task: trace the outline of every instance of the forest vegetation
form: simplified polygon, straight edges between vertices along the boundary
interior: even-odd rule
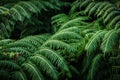
[[[120,80],[120,23],[120,0],[0,0],[0,80]]]

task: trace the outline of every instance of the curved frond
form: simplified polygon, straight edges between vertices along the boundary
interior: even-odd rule
[[[102,16],[105,12],[105,11],[111,7],[113,7],[113,4],[107,4],[107,6],[106,4],[102,10],[101,8],[101,11],[96,15],[98,16]]]
[[[109,4],[109,2],[105,2],[101,4],[97,9],[95,14],[97,17],[97,15],[105,6]]]
[[[12,47],[14,48],[9,48],[3,51],[6,52],[13,52],[21,54],[27,57],[27,56],[31,55],[31,52],[30,52],[24,48],[18,47]]]
[[[31,44],[29,44],[23,41],[19,41],[17,42],[11,43],[7,45],[7,48],[18,47],[20,47],[28,49],[28,51],[32,52],[36,50],[36,47]]]
[[[104,72],[106,71],[102,71],[99,69],[102,69],[103,65],[104,65],[102,61],[103,61],[103,55],[101,54],[99,54],[95,56],[92,62],[91,67],[89,71],[89,73],[87,79],[88,80],[94,80],[98,79],[102,77],[100,73]],[[99,70],[99,74],[97,74],[98,72]],[[95,78],[95,76],[96,76],[96,77]]]
[[[90,9],[88,14],[89,16],[94,14],[99,6],[103,3],[100,2],[98,3],[96,3],[95,6],[94,6]]]
[[[104,23],[106,23],[110,21],[111,19],[120,14],[120,12],[118,11],[112,11],[112,12],[108,14],[106,18],[104,19]]]
[[[74,32],[66,31],[67,32],[61,31],[53,35],[50,39],[65,40],[63,39],[78,39],[82,37],[78,34]]]
[[[77,8],[79,8],[79,7],[81,4],[81,2],[76,2],[76,4],[74,4],[74,7],[73,5],[69,12],[70,15],[76,12]]]
[[[84,17],[79,17],[71,20],[62,25],[59,29],[59,31],[73,26],[79,26],[81,24],[85,24],[81,22],[89,19],[87,16],[82,16]]]
[[[0,40],[0,46],[8,45],[10,43],[14,41],[10,39],[3,39],[5,40]]]
[[[119,35],[117,30],[111,30],[107,33],[106,33],[103,39],[102,46],[101,44],[101,49],[102,49],[104,53],[109,53],[113,48],[114,50],[115,45],[115,43],[116,45],[119,38]]]
[[[73,47],[66,43],[59,40],[49,40],[45,42],[42,46],[48,47],[52,48],[56,50],[57,49],[58,50],[59,49],[63,49],[68,51],[69,52],[76,50],[73,48]]]
[[[27,80],[27,79],[26,75],[22,72],[18,71],[11,73],[12,80]]]
[[[111,12],[117,10],[117,8],[115,7],[111,7],[107,9],[104,13],[102,17],[104,20],[106,16]]]
[[[10,14],[12,14],[12,18],[17,21],[17,20],[22,21],[24,20],[24,18],[19,12],[16,8],[14,8],[14,7],[10,9]]]
[[[88,53],[92,53],[92,52],[96,51],[96,50],[98,46],[98,44],[99,46],[102,38],[103,38],[107,31],[101,30],[99,31],[97,31],[89,40],[85,47],[85,49],[86,49]]]
[[[9,72],[9,70],[12,71],[16,71],[20,70],[20,66],[14,62],[13,61],[5,60],[1,60],[0,63],[0,68],[3,69],[7,69]]]
[[[25,62],[27,63],[23,63],[22,66],[24,73],[28,74],[26,75],[30,77],[27,78],[34,80],[44,80],[43,75],[41,73],[38,69],[36,65],[35,65],[31,62]]]
[[[57,80],[57,73],[58,75],[57,71],[50,61],[46,58],[44,56],[40,55],[37,54],[37,55],[30,57],[30,60],[39,67],[40,70],[46,72],[48,76],[52,77],[53,79]]]
[[[91,2],[93,1],[90,0],[86,0],[82,2],[80,6],[80,9],[84,8]]]
[[[119,20],[120,22],[120,15],[119,15],[115,17],[114,17],[111,22],[110,21],[108,26],[111,28],[115,28],[115,23],[116,25]]]
[[[22,13],[18,13],[25,17],[29,19],[31,16],[31,14],[24,9],[24,7],[18,4],[17,3],[14,7],[15,9],[21,12]]]
[[[44,56],[50,60],[50,61],[56,65],[62,70],[68,71],[68,68],[63,57],[56,52],[48,48],[41,48],[41,49],[35,52],[35,54],[40,54]]]
[[[95,2],[91,2],[87,7],[84,12],[86,14],[88,14],[92,7],[94,7],[96,3]]]

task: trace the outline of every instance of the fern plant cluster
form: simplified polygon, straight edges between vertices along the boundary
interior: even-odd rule
[[[65,2],[57,0],[19,0],[15,1],[11,0],[12,1],[5,1],[2,5],[1,3],[0,11],[1,9],[0,13],[1,17],[0,22],[1,20],[0,26],[1,24],[1,29],[0,34],[1,32],[1,37],[2,39],[11,38],[15,39],[22,38],[26,36],[45,32],[50,32],[50,20],[51,16],[54,16],[52,15],[56,14],[61,11],[61,8],[65,6],[70,4],[69,2]],[[43,23],[47,22],[46,23],[46,24]],[[45,26],[43,27],[40,26]],[[46,28],[47,26],[47,30]],[[54,11],[54,14],[53,13]]]
[[[86,1],[78,0],[71,4],[71,8],[68,14],[62,13],[55,15],[51,18],[51,24],[49,25],[43,21],[43,23],[37,18],[40,14],[44,14],[44,12],[50,8],[57,10],[61,8],[55,5],[53,5],[55,1],[42,1],[37,0],[33,1],[20,2],[10,8],[9,6],[1,7],[1,12],[2,19],[1,26],[2,24],[1,30],[2,36],[1,34],[0,47],[0,76],[2,80],[120,80],[120,65],[119,61],[120,59],[119,55],[120,51],[120,11],[115,5],[108,2],[101,2],[90,0],[84,0]],[[46,28],[42,26],[45,25],[51,27],[52,31],[50,32],[39,33],[39,35],[35,35],[27,36],[29,32],[27,27],[32,25],[37,29],[33,30],[30,29],[33,33],[40,28]],[[14,29],[23,30],[21,33],[21,37],[25,37],[17,40],[9,39],[4,39],[10,37]],[[64,2],[64,5],[69,5],[69,3]],[[39,21],[44,25],[40,26],[38,20]],[[40,27],[35,27],[39,25]],[[8,31],[6,32],[2,32],[3,31]],[[27,31],[27,35],[25,35],[26,33]]]
[[[119,15],[120,17],[120,12],[118,8],[114,5],[108,2],[99,2],[87,0],[85,1],[78,1],[74,2],[71,9],[69,13],[69,15],[61,14],[60,14],[55,17],[59,18],[57,19],[52,22],[54,25],[54,30],[57,30],[60,26],[60,29],[63,29],[65,27],[73,27],[77,26],[79,29],[79,33],[81,36],[81,38],[79,44],[83,44],[77,48],[77,56],[84,57],[84,59],[77,62],[79,65],[76,66],[83,66],[79,68],[76,69],[79,69],[80,73],[78,73],[78,75],[82,75],[76,79],[89,80],[103,80],[101,79],[110,80],[118,80],[120,79],[120,75],[119,71],[120,67],[119,61],[120,45],[120,26],[119,24],[120,20]],[[80,21],[80,19],[83,19],[83,21]],[[54,24],[55,23],[57,24]],[[77,75],[77,72],[76,73]]]

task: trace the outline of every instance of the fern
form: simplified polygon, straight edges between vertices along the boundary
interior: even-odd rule
[[[113,5],[111,4],[106,5],[102,10],[101,10],[99,14],[96,15],[98,16],[102,16],[100,15],[104,14],[105,10],[111,8],[109,7],[113,7]]]
[[[89,71],[89,73],[87,79],[88,80],[97,80],[95,79],[100,80],[100,78],[102,78],[101,72],[102,74],[107,72],[103,71],[100,71],[104,66],[105,65],[103,61],[104,61],[103,56],[102,54],[99,54],[95,56],[91,65],[91,67]],[[97,75],[98,70],[99,72]],[[95,78],[95,76],[96,76],[96,77]]]
[[[85,49],[86,49],[88,53],[91,53],[97,50],[97,47],[101,46],[100,45],[99,41],[103,38],[107,31],[102,30],[104,31],[101,30],[99,31],[98,31],[91,37],[89,41],[86,45]]]
[[[26,76],[23,72],[17,71],[12,73],[11,74],[12,78],[10,79],[17,80],[27,80]]]
[[[22,66],[24,73],[28,73],[30,74],[26,76],[29,76],[29,79],[44,80],[43,77],[42,73],[38,70],[37,66],[35,65],[31,62],[27,62],[23,64],[22,65]]]
[[[89,16],[93,15],[98,8],[102,3],[100,2],[98,3],[96,3],[95,6],[94,6],[90,9],[88,14]]]
[[[60,39],[58,40],[63,39],[68,39],[73,38],[71,39],[75,38],[73,39],[79,39],[80,37],[80,35],[74,32],[66,31],[67,32],[61,31],[57,33],[50,38],[51,39]]]
[[[119,15],[114,18],[113,19],[109,24],[110,29],[111,28],[115,28],[114,24],[115,25],[120,19],[120,16]]]
[[[63,69],[66,71],[68,71],[67,64],[66,66],[65,61],[63,57],[61,56],[56,52],[51,49],[47,48],[41,48],[41,49],[35,52],[34,54],[38,54],[42,55],[46,57],[52,62],[56,65],[62,70]]]
[[[91,2],[87,7],[84,12],[86,14],[88,14],[91,8],[95,6],[95,2]]]
[[[111,7],[107,9],[103,15],[103,19],[105,19],[106,16],[112,11],[117,10],[117,8],[115,7]]]
[[[111,50],[115,47],[117,41],[118,41],[119,37],[118,31],[116,30],[111,30],[107,33],[106,33],[104,38],[103,39],[102,46],[101,44],[101,49],[102,49],[104,53],[108,53],[112,51]],[[116,42],[114,42],[115,40]]]
[[[1,79],[6,80],[79,80],[77,79],[86,80],[103,80],[101,79],[110,80],[119,80],[120,65],[119,60],[120,47],[119,42],[120,44],[120,37],[119,39],[120,33],[119,27],[120,22],[119,15],[120,11],[112,4],[108,2],[101,2],[89,0],[81,1],[78,0],[72,4],[70,11],[65,14],[58,10],[65,8],[60,5],[70,5],[66,1],[65,3],[58,0],[53,0],[49,1],[49,0],[22,1],[20,0],[13,3],[9,3],[4,5],[5,6],[0,7],[0,17],[1,15],[0,24],[1,28],[0,29],[1,36],[0,43],[0,75]],[[17,40],[5,39],[6,38],[10,38],[16,37],[17,34]],[[51,24],[49,22],[52,15]],[[23,39],[18,39],[18,37],[21,38]],[[54,16],[54,14],[59,14]],[[4,1],[4,3],[8,1]]]
[[[97,14],[108,4],[110,3],[107,2],[105,2],[99,6],[95,13],[95,15],[99,15]]]
[[[49,40],[42,45],[44,47],[49,47],[56,50],[57,49],[63,49],[69,51],[67,52],[75,51],[75,49],[73,47],[66,43],[58,40]]]
[[[0,68],[7,69],[9,71],[16,71],[20,70],[20,66],[13,61],[5,60],[1,60],[0,63]]]
[[[89,18],[85,16],[86,17],[81,17],[73,19],[69,21],[63,25],[59,28],[59,31],[69,27],[76,26],[80,25],[81,24],[85,25],[84,24],[84,22],[82,23],[82,21],[86,20],[90,19]]]
[[[50,61],[49,63],[49,59],[48,61],[44,56],[40,55],[36,55],[31,57],[30,56],[30,60],[39,67],[40,70],[45,72],[51,77],[56,80],[57,78],[57,71],[51,63]]]
[[[108,23],[106,22],[110,21],[110,18],[114,18],[112,17],[119,15],[119,11],[112,11],[112,12],[108,14],[104,21],[104,23]]]
[[[86,0],[82,2],[80,6],[81,9],[86,7],[90,2],[93,2],[90,0]]]

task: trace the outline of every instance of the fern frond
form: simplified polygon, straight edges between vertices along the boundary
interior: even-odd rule
[[[39,9],[39,11],[43,9],[43,10],[47,11],[47,7],[42,3],[39,1],[32,1],[32,3],[34,3]]]
[[[69,12],[70,15],[76,12],[76,11],[79,7],[81,3],[82,2],[76,2],[78,3],[74,4],[74,7],[73,5]]]
[[[10,9],[10,14],[12,14],[12,18],[17,21],[17,20],[22,21],[24,20],[24,18],[19,12],[16,8],[14,8],[14,7]]]
[[[115,28],[115,24],[116,25],[119,20],[120,22],[120,15],[117,16],[112,19],[113,20],[108,23],[110,25],[108,25],[111,29]]]
[[[12,80],[27,80],[27,79],[26,75],[22,72],[18,71],[11,73],[11,76]]]
[[[65,23],[69,21],[69,17],[65,14],[60,14],[53,16],[51,20],[52,20],[51,24],[53,25],[53,31],[56,32],[57,32],[57,31],[59,28],[61,26]]]
[[[0,15],[4,15],[4,16],[8,14],[9,9],[5,7],[1,6],[0,7]]]
[[[84,13],[84,11],[78,11],[80,12],[75,12],[75,13],[70,15],[71,18],[74,19],[78,17],[86,15]]]
[[[58,9],[55,5],[54,7],[53,4],[52,4],[48,1],[40,1],[40,3],[41,3],[45,6],[49,8],[53,9],[57,8]]]
[[[50,39],[65,40],[63,39],[80,39],[82,37],[80,35],[74,32],[66,31],[67,32],[61,31],[53,35]]]
[[[73,47],[66,43],[59,40],[49,40],[45,42],[42,46],[42,47],[46,46],[44,47],[49,47],[56,50],[57,49],[58,50],[59,49],[63,49],[69,51],[67,52],[71,52],[72,50],[72,52],[76,50],[73,48]]]
[[[115,57],[112,56],[114,55],[111,55],[112,57],[109,58],[109,62],[113,65],[115,66],[119,66],[120,64],[120,60],[119,56]]]
[[[57,24],[58,26],[61,25],[69,20],[69,17],[65,14],[60,14],[53,16],[51,20],[53,21],[51,23],[52,25]]]
[[[120,27],[120,21],[116,23],[115,28],[115,29],[119,29]]]
[[[89,19],[87,16],[82,16],[84,17],[79,17],[71,20],[62,25],[59,29],[59,31],[73,26],[79,26],[81,24],[85,24],[81,22]]]
[[[0,68],[3,69],[7,69],[9,71],[16,71],[20,70],[20,66],[14,62],[9,60],[1,60],[0,63]]]
[[[72,26],[74,27],[70,27],[62,30],[60,30],[65,32],[69,31],[72,32],[70,31],[78,33],[80,32],[80,29],[82,27],[78,26]],[[79,27],[80,27],[80,28],[79,28]]]
[[[92,7],[89,11],[88,15],[90,16],[94,14],[98,8],[98,7],[103,3],[99,2],[95,4],[96,5]]]
[[[0,33],[2,34],[0,34],[2,38],[2,39],[9,38],[10,34],[9,36],[9,31],[7,29],[5,24],[4,23],[0,23]]]
[[[111,4],[107,4],[109,5],[105,5],[103,9],[101,9],[101,11],[97,14],[97,18],[99,16],[102,16],[106,11],[108,9],[114,6]]]
[[[102,51],[105,53],[109,53],[111,50],[112,52],[112,50],[115,46],[115,45],[117,42],[119,38],[119,35],[117,30],[110,30],[110,31],[106,33],[103,39],[103,41],[101,47]]]
[[[91,2],[87,7],[84,12],[86,14],[88,14],[92,7],[94,7],[96,3],[95,2]]]
[[[104,20],[106,16],[111,12],[117,10],[117,8],[115,7],[111,7],[107,9],[104,13],[102,17]]]
[[[35,13],[37,13],[37,10],[32,6],[30,2],[25,2],[23,1],[18,4],[21,5],[25,8],[29,10],[28,11]]]
[[[5,40],[0,40],[0,46],[3,46],[8,45],[8,44],[13,42],[15,40],[7,39],[3,39]]]
[[[21,12],[22,13],[18,13],[25,17],[29,19],[31,16],[31,14],[24,9],[24,7],[18,4],[14,6],[15,9]]]
[[[109,4],[109,2],[105,2],[101,4],[97,9],[95,15],[97,15],[105,6]]]
[[[85,8],[86,8],[88,4],[92,2],[91,0],[86,0],[82,2],[80,6],[80,9]]]
[[[36,65],[31,62],[27,62],[22,64],[22,68],[24,73],[27,74],[28,78],[34,80],[44,80],[43,76],[39,70],[38,69]]]
[[[27,50],[23,48],[19,47],[12,47],[14,48],[9,48],[4,50],[4,52],[10,52],[8,53],[12,52],[19,53],[27,57],[32,54],[30,53],[32,52],[30,52]]]
[[[36,50],[36,47],[30,44],[26,43],[22,41],[21,42],[17,42],[11,43],[7,45],[7,48],[18,47],[26,48],[27,49],[32,52]]]
[[[102,61],[103,61],[103,55],[101,54],[99,54],[95,56],[92,62],[91,67],[89,71],[89,73],[87,79],[88,80],[94,80],[98,79],[102,77],[100,73],[102,72],[106,72],[104,71],[100,71],[102,69],[103,65],[104,65]],[[97,73],[99,70],[99,74],[97,74]],[[95,76],[96,76],[96,77],[95,78]]]
[[[106,18],[105,18],[103,22],[106,23],[107,23],[111,20],[109,19],[112,19],[116,16],[120,14],[120,12],[118,11],[112,11],[112,12],[108,14]]]
[[[99,30],[101,31],[97,31],[89,40],[85,47],[85,51],[86,49],[88,53],[92,53],[92,52],[96,51],[96,50],[100,44],[102,38],[103,38],[107,31],[103,30]]]
[[[27,37],[20,40],[18,41],[20,42],[24,42],[32,45],[36,48],[40,47],[50,36],[50,34],[41,34],[43,35],[30,36]]]
[[[57,71],[50,61],[46,58],[44,56],[40,55],[37,54],[37,55],[30,57],[30,60],[39,67],[40,70],[46,72],[48,76],[49,76],[55,80],[57,80],[57,73],[58,75]]]
[[[62,70],[68,71],[68,68],[63,57],[56,52],[51,49],[47,48],[41,48],[41,49],[35,52],[34,54],[39,54],[44,56],[50,60],[50,61],[56,65]]]

